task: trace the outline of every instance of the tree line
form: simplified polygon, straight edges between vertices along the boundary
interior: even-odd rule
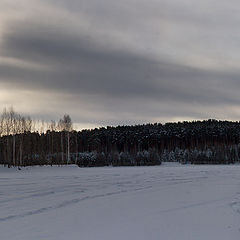
[[[49,123],[42,121],[34,120],[29,116],[23,116],[16,112],[11,106],[9,109],[4,108],[0,118],[0,164],[11,166],[24,166],[54,163],[53,159],[56,154],[62,159],[58,161],[58,164],[65,164],[70,162],[70,134],[72,130],[72,121],[69,115],[64,115],[58,122],[52,121]],[[53,161],[48,161],[50,157]]]
[[[48,165],[76,164],[81,167],[106,166],[134,166],[157,165],[164,161],[174,161],[183,163],[202,164],[209,164],[234,163],[240,161],[240,122],[209,120],[160,124],[160,123],[129,126],[105,127],[79,131],[74,130],[72,121],[70,116],[66,114],[58,121],[52,121],[48,123],[41,121],[37,121],[28,116],[23,116],[18,113],[12,107],[3,110],[0,119],[0,163],[9,166]]]

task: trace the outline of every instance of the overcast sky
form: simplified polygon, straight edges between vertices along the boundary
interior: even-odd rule
[[[34,117],[49,120],[53,119],[57,120],[65,113],[70,114],[73,120],[80,128],[111,125],[174,121],[215,118],[219,119],[240,120],[240,2],[236,0],[136,0],[18,0],[0,0],[0,108],[11,105],[19,112],[29,114]]]

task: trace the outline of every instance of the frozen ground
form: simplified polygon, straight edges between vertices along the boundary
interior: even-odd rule
[[[240,165],[222,166],[186,166],[165,164],[157,167],[130,167],[81,169],[75,166],[57,167],[34,167],[22,170],[0,168],[0,240],[6,240],[111,240],[217,240],[240,240]]]

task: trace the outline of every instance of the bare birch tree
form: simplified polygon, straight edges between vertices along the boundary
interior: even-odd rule
[[[58,125],[62,135],[62,132],[64,132],[66,133],[67,143],[67,150],[66,148],[67,156],[67,165],[70,161],[70,133],[72,130],[72,126],[73,126],[71,118],[69,115],[65,114],[61,120],[60,118]],[[63,137],[61,134],[61,141],[62,157],[62,161],[63,159]]]

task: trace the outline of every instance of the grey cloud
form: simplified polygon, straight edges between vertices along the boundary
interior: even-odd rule
[[[119,51],[98,46],[97,42],[90,41],[78,35],[65,35],[64,32],[53,30],[44,25],[38,24],[20,25],[16,23],[11,29],[16,29],[15,31],[5,32],[3,40],[3,56],[21,59],[42,64],[48,63],[50,70],[46,71],[35,70],[0,64],[0,73],[1,79],[6,79],[10,82],[26,87],[39,88],[45,89],[50,88],[54,91],[64,91],[76,94],[87,93],[101,95],[108,97],[144,98],[155,99],[170,101],[192,101],[205,103],[210,102],[214,104],[224,101],[231,102],[237,100],[227,96],[218,95],[218,84],[226,80],[226,75],[215,72],[200,70],[172,63],[162,60],[151,59],[147,56],[130,52],[125,50]],[[228,80],[236,81],[238,75],[228,76]]]
[[[126,5],[127,1],[117,4],[105,0],[99,9],[99,1],[48,1],[41,2],[55,4],[72,14],[76,20],[78,14],[90,15],[93,25],[106,27],[107,31],[102,36],[89,29],[89,33],[76,24],[72,25],[66,21],[64,26],[47,24],[47,21],[31,15],[21,20],[13,20],[5,22],[0,43],[0,56],[3,60],[0,64],[0,84],[4,85],[6,89],[26,89],[30,91],[47,92],[56,99],[55,93],[62,94],[62,99],[58,96],[59,108],[55,102],[53,107],[45,112],[45,116],[51,116],[55,114],[48,112],[54,109],[59,112],[65,109],[70,111],[78,121],[93,123],[112,124],[142,122],[160,118],[169,119],[175,116],[198,118],[211,116],[215,108],[221,109],[221,106],[237,106],[240,101],[236,90],[239,86],[240,73],[236,72],[228,72],[221,69],[208,69],[193,67],[181,60],[181,50],[170,44],[171,55],[176,50],[176,59],[166,56],[164,48],[161,55],[158,50],[165,46],[161,41],[155,46],[157,54],[151,54],[155,47],[143,44],[151,42],[157,28],[157,24],[164,25],[160,20],[169,19],[173,21],[181,19],[179,26],[184,26],[192,19],[195,23],[199,21],[204,25],[208,21],[201,21],[201,15],[193,16],[185,9],[183,14],[173,14],[173,5],[177,9],[181,9],[177,3],[168,4],[165,0],[155,4],[155,1],[140,1],[137,11],[132,8],[138,2],[133,0],[129,3],[131,7]],[[145,40],[139,39],[136,45],[143,45],[141,49],[124,45],[121,40],[111,38],[107,35],[115,32],[114,26],[125,36],[135,40],[140,36]],[[185,42],[188,37],[187,33],[178,33],[180,43],[182,39],[186,49],[190,44],[189,55],[193,46],[190,42]],[[26,62],[24,66],[4,62],[4,58],[17,60]],[[40,67],[34,68],[26,63],[34,63]],[[162,33],[162,41],[166,41],[164,29]],[[165,12],[159,9],[162,2]],[[118,7],[123,15],[116,14]],[[129,23],[125,33],[123,27]],[[54,11],[51,18],[57,18]],[[106,10],[108,18],[103,17]],[[205,50],[206,57],[209,52]],[[178,38],[173,40],[178,43]],[[152,51],[147,51],[149,46]],[[37,117],[40,113],[34,113]],[[36,102],[36,107],[40,104]]]

